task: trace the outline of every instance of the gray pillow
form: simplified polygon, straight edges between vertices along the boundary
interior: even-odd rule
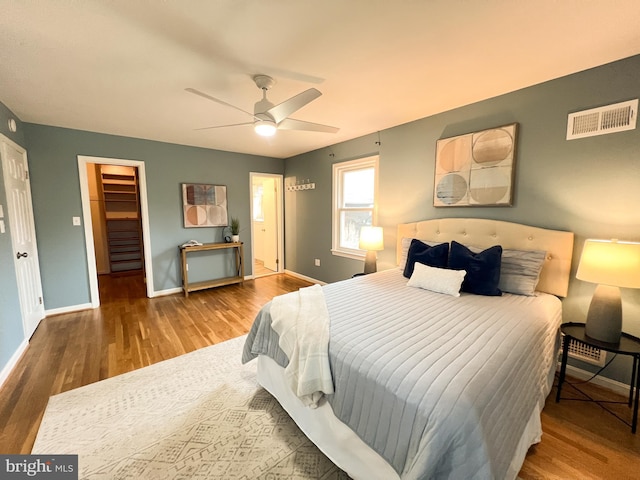
[[[404,271],[406,264],[408,253],[412,239],[412,238],[403,237],[401,240],[401,253],[399,267]]]
[[[504,249],[502,255],[501,271],[499,284],[499,288],[504,292],[529,296],[535,296],[535,291],[546,256],[546,251],[529,251]]]
[[[501,291],[519,295],[534,296],[536,295],[535,291],[546,256],[546,251],[503,249],[498,287]],[[483,249],[471,246],[469,249],[477,253]]]
[[[401,253],[399,267],[404,271],[406,264],[409,249],[413,238],[402,237],[401,242]],[[421,240],[424,244],[431,246],[435,246],[444,242],[433,242]]]

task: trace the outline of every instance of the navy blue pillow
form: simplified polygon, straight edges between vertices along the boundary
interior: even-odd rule
[[[408,252],[405,268],[403,274],[406,278],[410,278],[413,273],[415,263],[417,262],[429,266],[441,268],[446,268],[449,254],[449,244],[447,243],[440,244],[433,246],[428,245],[417,239],[412,239]]]
[[[465,270],[467,273],[461,287],[461,291],[479,295],[494,296],[500,296],[502,293],[498,286],[500,278],[500,273],[502,250],[500,245],[493,246],[481,252],[477,253],[473,252],[465,246],[455,241],[451,241],[451,245],[448,268],[459,270]]]

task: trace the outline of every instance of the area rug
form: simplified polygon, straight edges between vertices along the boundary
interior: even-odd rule
[[[79,479],[284,479],[345,479],[350,478],[329,461],[304,435],[270,394],[256,383],[255,361],[245,365],[240,364],[241,352],[245,336],[51,397],[43,418],[32,452],[36,454],[79,454]]]

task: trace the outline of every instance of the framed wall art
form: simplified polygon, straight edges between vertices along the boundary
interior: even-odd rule
[[[439,207],[472,206],[511,206],[513,201],[514,175],[518,123],[489,129],[463,135],[438,140],[436,144],[436,155],[434,185],[434,206]]]
[[[226,186],[220,185],[196,184],[182,184],[183,211],[185,228],[202,227],[215,227],[228,226],[227,197]]]

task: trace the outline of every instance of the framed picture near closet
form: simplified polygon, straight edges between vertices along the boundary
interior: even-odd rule
[[[182,184],[182,191],[184,224],[184,228],[204,227],[228,226],[227,197],[226,186],[222,185],[198,184]]]
[[[478,206],[511,206],[513,201],[514,179],[518,123],[512,124],[439,140],[436,144],[436,152],[433,205],[437,207]]]

